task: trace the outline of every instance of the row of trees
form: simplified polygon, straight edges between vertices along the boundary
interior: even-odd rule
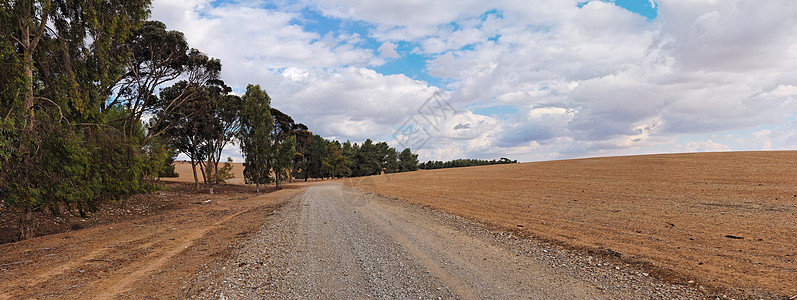
[[[418,155],[412,153],[409,147],[400,152],[383,141],[375,143],[368,139],[361,144],[353,143],[347,141],[343,143],[336,141],[328,141],[317,135],[313,135],[309,146],[303,160],[300,161],[299,168],[295,174],[295,178],[320,178],[353,177],[375,175],[386,173],[392,173],[414,171],[418,169]]]
[[[225,147],[237,142],[245,156],[245,180],[258,186],[274,182],[279,187],[282,182],[295,179],[361,176],[418,170],[418,158],[408,149],[399,152],[386,143],[367,140],[361,144],[325,140],[271,105],[269,95],[257,85],[249,85],[244,95],[239,97],[220,78],[221,62],[189,46],[181,32],[169,30],[159,21],[148,21],[150,0],[23,0],[0,2],[0,206],[17,208],[20,213],[20,239],[34,236],[32,212],[48,209],[53,213],[76,212],[84,217],[105,202],[153,190],[159,177],[174,175],[173,161],[175,153],[184,153],[190,160],[197,189],[203,183],[212,194],[215,184],[223,182],[230,166],[219,166]]]
[[[487,165],[502,164],[517,163],[517,160],[510,160],[506,158],[500,158],[499,160],[495,160],[465,159],[457,159],[449,161],[428,161],[424,163],[419,164],[419,169],[433,169],[452,168],[461,167],[478,166]]]
[[[249,85],[241,100],[240,113],[240,124],[237,135],[244,158],[244,178],[246,183],[255,184],[258,192],[261,184],[275,183],[278,189],[285,180],[316,178],[325,178],[363,176],[418,170],[417,154],[413,154],[409,148],[399,152],[384,142],[374,143],[369,139],[360,145],[347,141],[343,143],[327,140],[318,135],[314,135],[304,124],[297,123],[288,115],[270,106],[271,100],[267,93],[257,85]]]
[[[221,62],[189,47],[182,33],[168,30],[160,21],[146,21],[149,13],[150,0],[98,0],[76,1],[53,0],[0,1],[0,137],[0,205],[20,210],[20,239],[30,238],[34,232],[32,212],[45,209],[58,213],[64,209],[84,216],[104,202],[152,190],[158,177],[172,172],[173,146],[178,144],[173,133],[182,123],[176,121],[178,115],[193,119],[211,118],[207,121],[193,124],[194,133],[229,130],[224,108],[230,90],[218,80]],[[222,134],[221,140],[196,134],[189,138],[199,146],[195,152],[207,162],[217,162],[223,144],[231,140]],[[166,84],[178,80],[175,84],[158,92]]]

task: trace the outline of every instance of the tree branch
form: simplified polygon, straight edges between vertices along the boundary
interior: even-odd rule
[[[49,102],[55,106],[58,110],[61,118],[62,119],[68,122],[69,121],[65,118],[61,108],[60,107],[60,106],[53,101],[49,99],[44,97],[37,96],[33,98],[37,100],[44,100]]]
[[[49,15],[49,11],[51,7],[51,2],[52,1],[48,0],[44,7],[42,9],[42,15],[40,27],[37,31],[38,31],[33,40],[31,43],[30,50],[32,54],[33,50],[34,49],[35,49],[43,34],[45,29],[47,26],[46,25]]]

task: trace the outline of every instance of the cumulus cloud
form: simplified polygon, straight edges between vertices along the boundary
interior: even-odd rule
[[[377,49],[381,56],[387,58],[399,58],[401,57],[397,51],[396,52],[397,45],[393,43],[389,42],[385,42]]]
[[[505,9],[494,40],[483,40],[470,49],[452,50],[439,55],[429,63],[430,73],[455,80],[450,86],[465,101],[498,101],[509,105],[557,107],[575,111],[568,119],[547,119],[529,118],[524,110],[519,111],[514,122],[509,122],[499,141],[505,146],[527,142],[553,140],[559,143],[554,149],[564,156],[582,156],[597,152],[634,151],[652,143],[671,143],[675,135],[696,134],[749,128],[783,120],[795,107],[791,85],[795,77],[795,37],[797,11],[786,8],[788,1],[778,1],[769,5],[748,1],[716,2],[712,1],[668,2],[659,4],[659,18],[653,22],[608,3],[593,1],[580,8],[570,5],[549,5],[549,16],[529,17],[539,13],[519,8]],[[703,141],[697,141],[687,146],[675,145],[670,149],[720,150],[725,148]]]
[[[281,11],[237,4],[210,5],[209,1],[153,0],[152,18],[165,22],[170,30],[183,31],[191,47],[197,48],[210,55],[222,59],[222,78],[230,84],[240,88],[251,82],[269,82],[274,79],[272,70],[289,67],[310,68],[335,68],[345,66],[361,66],[378,65],[384,62],[375,57],[372,50],[360,48],[353,45],[358,41],[348,34],[336,35],[331,33],[323,36],[317,33],[306,31],[292,21],[303,18],[298,12]]]
[[[743,0],[649,1],[659,14],[653,21],[606,1],[525,1],[408,2],[404,1],[326,0],[289,1],[269,9],[243,3],[217,5],[197,0],[155,0],[153,17],[167,21],[168,27],[184,31],[192,45],[224,60],[223,78],[239,88],[250,82],[263,84],[275,100],[273,104],[326,137],[357,140],[385,137],[404,121],[436,90],[446,90],[451,102],[461,113],[447,121],[437,134],[420,152],[422,159],[511,156],[527,160],[637,153],[641,151],[707,151],[735,149],[745,141],[773,150],[797,144],[792,113],[797,107],[797,11],[790,0],[762,1]],[[398,42],[425,59],[424,73],[440,79],[439,87],[401,75],[386,75],[374,71],[376,66],[405,59],[396,51]],[[363,35],[332,27],[326,35],[308,31],[295,23],[307,8],[335,20],[365,24]],[[488,117],[462,108],[473,106],[514,106],[517,112]],[[754,132],[728,139],[704,138],[709,134],[740,131]],[[703,137],[689,141],[677,140],[679,136]],[[362,46],[370,39],[372,49]]]
[[[424,82],[414,80],[404,75],[384,75],[367,68],[349,67],[330,72],[317,69],[303,70],[292,68],[285,69],[282,73],[282,79],[269,92],[273,99],[272,105],[293,116],[295,120],[306,123],[312,131],[326,137],[333,137],[344,140],[362,141],[368,138],[375,139],[391,134],[394,126],[398,126],[408,118],[417,113],[417,109],[438,89],[430,86]]]

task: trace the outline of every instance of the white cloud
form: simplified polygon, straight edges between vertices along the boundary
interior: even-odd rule
[[[797,11],[787,8],[788,0],[765,4],[749,1],[700,1],[659,3],[659,18],[650,24],[640,17],[608,3],[594,1],[577,10],[573,5],[550,5],[545,15],[521,8],[504,10],[503,18],[498,20],[498,40],[478,43],[470,50],[452,50],[436,56],[429,66],[431,74],[456,79],[450,86],[465,101],[490,101],[522,106],[533,105],[577,110],[571,119],[539,121],[533,118],[524,118],[522,109],[504,132],[504,145],[549,139],[560,143],[555,148],[569,156],[581,156],[603,151],[623,151],[632,152],[655,143],[672,143],[674,136],[748,128],[781,121],[795,108],[793,83],[797,78],[797,57],[796,50]],[[708,147],[705,141],[697,141],[689,146],[671,146],[680,149],[725,149],[721,147]],[[519,131],[536,134],[523,139]],[[566,143],[557,137],[573,138],[572,143]]]
[[[436,89],[402,75],[384,75],[369,69],[390,59],[401,61],[396,44],[408,45],[411,54],[428,56],[424,71],[441,79],[457,109],[469,104],[514,106],[519,110],[505,118],[489,117],[465,111],[448,121],[438,137],[420,151],[423,160],[512,155],[523,160],[633,153],[654,149],[665,151],[705,151],[737,149],[737,142],[704,137],[711,133],[747,130],[747,135],[733,137],[741,144],[743,140],[767,148],[797,147],[792,113],[797,107],[797,13],[791,0],[762,1],[742,0],[650,1],[650,6],[658,9],[658,17],[652,21],[605,1],[591,1],[579,8],[577,0],[557,1],[527,0],[443,2],[340,0],[307,0],[278,5],[289,9],[263,9],[242,4],[213,6],[207,1],[156,0],[152,16],[185,33],[192,45],[222,59],[225,81],[241,89],[247,83],[262,83],[279,107],[324,136],[355,140],[388,136]],[[344,22],[363,22],[368,29],[364,36],[334,28],[324,35],[306,31],[292,21],[301,18],[304,7]],[[377,41],[378,49],[363,48],[363,40]],[[696,140],[682,141],[678,136],[690,136]]]
[[[222,60],[222,78],[230,85],[241,88],[252,82],[269,82],[274,79],[272,70],[289,67],[308,68],[335,68],[349,66],[366,66],[383,64],[382,60],[375,57],[372,50],[359,48],[352,45],[359,41],[357,36],[349,34],[336,35],[330,34],[322,36],[316,33],[307,31],[291,22],[302,17],[299,13],[245,6],[238,4],[209,5],[207,1],[157,0],[153,2],[152,18],[165,22],[169,30],[178,30],[184,32],[189,45]]]
[[[378,51],[382,57],[389,58],[399,58],[401,57],[397,51],[396,52],[397,45],[393,43],[389,42],[384,42],[378,49]]]
[[[368,138],[375,139],[392,134],[394,126],[398,126],[413,114],[437,89],[424,82],[411,79],[403,75],[384,75],[367,68],[350,67],[332,71],[314,69],[309,70],[290,68],[282,72],[282,79],[268,90],[273,100],[272,105],[291,115],[296,121],[305,123],[312,131],[326,137],[334,137],[345,140],[350,139],[354,142],[360,142]]]
[[[685,144],[676,144],[675,149],[680,152],[709,152],[726,151],[730,151],[731,149],[729,146],[714,142],[710,139],[701,142],[699,141],[691,141]]]

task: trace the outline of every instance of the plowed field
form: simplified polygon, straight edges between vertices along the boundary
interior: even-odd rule
[[[346,179],[346,183],[362,189],[399,198],[404,201],[459,215],[501,229],[602,255],[650,269],[652,274],[669,280],[751,295],[762,291],[788,297],[797,293],[797,151],[775,152],[740,152],[635,156],[569,160],[435,170]]]

